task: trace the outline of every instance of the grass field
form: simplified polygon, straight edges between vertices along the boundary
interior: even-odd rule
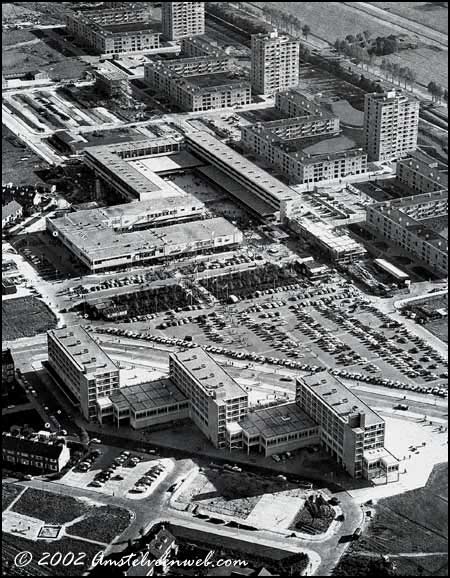
[[[327,3],[324,13],[324,2],[277,2],[276,7],[296,16],[305,24],[310,26],[312,35],[333,44],[337,38],[343,39],[349,34],[353,35],[366,30],[370,31],[373,37],[399,33],[387,23],[379,22],[366,13],[358,11],[342,3],[334,2]],[[387,59],[401,61],[401,65],[413,68],[417,76],[417,83],[425,86],[432,80],[440,83],[444,86],[448,87],[448,53],[424,45],[416,49],[404,51],[396,55],[390,55]],[[434,9],[430,8],[431,3],[374,3],[375,5],[384,4],[390,4],[397,6],[398,13],[402,13],[403,4],[428,6],[415,9],[409,5],[409,12],[415,14],[414,21],[419,23],[425,18],[424,23],[428,24],[428,20],[437,23],[442,21],[447,27],[448,9],[444,8]],[[375,62],[381,62],[381,56]]]
[[[54,313],[41,301],[34,297],[26,296],[7,300],[2,303],[2,338],[4,341],[13,340],[25,337],[30,337],[47,331],[57,326],[57,319]]]
[[[434,468],[426,487],[382,500],[377,504],[375,517],[362,538],[351,547],[347,556],[342,559],[337,569],[337,575],[353,575],[346,572],[346,567],[353,568],[357,558],[363,554],[371,553],[375,556],[385,555],[432,553],[446,552],[448,539],[448,464],[440,464]],[[408,557],[394,558],[402,570],[398,575],[420,576],[420,566],[432,571],[423,575],[446,575],[448,560],[446,556]]]
[[[82,520],[70,526],[67,531],[72,536],[77,536],[102,542],[107,543],[111,542],[115,537],[119,535],[128,527],[131,517],[129,511],[119,508],[111,506],[101,506],[94,509],[91,508],[86,517]]]
[[[397,14],[405,18],[407,18],[415,22],[419,22],[439,32],[448,33],[448,8],[444,7],[441,2],[419,2],[415,1],[407,2],[370,2],[370,4],[387,11],[393,14]]]
[[[64,538],[60,540],[46,542],[29,540],[7,533],[2,533],[2,576],[81,576],[88,570],[95,555],[102,549],[99,545],[71,538]],[[14,559],[17,554],[23,551],[30,552],[33,556],[33,561],[23,569],[14,565]],[[66,555],[65,563],[60,563],[51,568],[48,564],[49,560],[54,555],[63,560]],[[47,552],[51,555],[45,559],[46,565],[43,559],[43,552]],[[43,563],[38,564],[39,560]]]
[[[15,512],[32,517],[37,518],[49,524],[65,524],[84,514],[88,513],[92,506],[88,501],[83,501],[70,497],[30,488],[29,488],[14,505],[12,509]]]
[[[6,509],[20,493],[23,489],[22,487],[13,484],[9,484],[3,483],[2,486],[2,512]]]
[[[36,170],[42,170],[50,166],[42,160],[21,141],[15,137],[11,131],[4,125],[2,125],[2,183],[5,184],[11,182],[17,185],[27,185],[44,184],[41,178],[36,174]]]

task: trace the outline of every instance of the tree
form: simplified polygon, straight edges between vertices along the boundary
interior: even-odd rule
[[[364,31],[363,32],[364,38],[365,38],[367,42],[368,42],[371,37],[371,33],[370,30],[366,30]]]
[[[444,90],[442,86],[438,84],[437,83],[435,92],[436,96],[436,100],[440,103],[441,103],[444,92]]]
[[[345,39],[349,44],[354,44],[356,40],[355,36],[349,34],[349,35],[346,36]]]
[[[302,27],[302,31],[303,35],[307,40],[309,33],[310,35],[311,30],[310,26],[306,24]]]
[[[436,92],[437,86],[435,82],[434,81],[430,81],[427,87],[428,92],[430,93],[432,97],[432,101],[434,102],[436,97]]]

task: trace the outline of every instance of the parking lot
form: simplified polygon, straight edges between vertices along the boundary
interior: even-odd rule
[[[64,475],[60,482],[71,487],[83,488],[101,493],[134,500],[148,497],[172,469],[174,465],[172,460],[140,452],[126,452],[114,447],[99,445],[90,451],[91,465],[87,471],[83,461]],[[94,455],[101,452],[96,458]]]

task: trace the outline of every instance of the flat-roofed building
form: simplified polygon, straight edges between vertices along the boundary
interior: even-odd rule
[[[139,429],[176,421],[188,418],[190,402],[168,377],[147,382],[125,386],[116,391],[108,398],[98,399],[98,415],[101,423],[104,419],[112,416],[113,421],[118,427],[128,425],[135,429]]]
[[[374,232],[380,237],[398,246],[415,260],[422,264],[435,274],[444,277],[448,276],[448,190],[443,190],[372,204],[367,207],[366,223],[370,230]]]
[[[129,81],[128,83],[129,76],[126,72],[115,66],[111,62],[106,61],[98,68],[94,72],[96,80],[96,87],[101,93],[110,98],[122,95],[126,95],[129,91]]]
[[[162,2],[161,6],[162,26],[163,36],[169,40],[179,40],[183,38],[198,35],[203,35],[205,32],[205,2]]]
[[[343,264],[350,263],[366,256],[367,252],[363,245],[351,237],[345,228],[337,227],[332,223],[328,222],[309,212],[305,214],[292,212],[292,214],[286,211],[287,204],[282,211],[282,220],[287,224],[291,231],[297,234],[307,242],[313,244],[320,252],[325,257],[336,263]]]
[[[204,36],[199,36],[183,38],[181,45],[181,51],[184,58],[195,58],[207,56],[212,57],[222,58],[227,56],[225,50],[220,46],[216,40],[210,37],[203,35]]]
[[[416,150],[418,134],[420,104],[418,100],[397,89],[383,93],[374,93],[366,94],[365,99],[364,119],[365,147],[368,153],[369,161],[394,161],[404,157]]]
[[[48,349],[48,361],[50,368],[56,377],[58,383],[72,402],[78,406],[84,418],[90,420],[97,416],[97,399],[108,397],[120,386],[119,379],[119,370],[116,364],[87,332],[82,326],[73,326],[69,328],[51,330],[47,333]]]
[[[320,428],[316,422],[295,403],[290,403],[263,409],[251,411],[238,425],[241,431],[236,428],[235,437],[240,433],[243,447],[249,453],[254,449],[266,456],[295,450],[302,447],[318,444],[320,440]]]
[[[145,166],[145,158],[160,155],[168,155],[179,152],[184,148],[182,140],[169,136],[160,138],[90,147],[84,151],[84,158],[87,166],[92,169],[103,185],[111,188],[127,201],[140,200],[153,200],[158,197],[165,196],[173,196],[177,194],[172,185],[160,177],[156,173]]]
[[[146,8],[139,9],[135,6],[129,8],[125,7],[117,9],[68,11],[66,17],[67,30],[70,35],[75,37],[75,41],[81,45],[89,48],[99,54],[118,54],[128,52],[151,52],[160,48],[160,32],[156,23],[150,21]]]
[[[318,96],[294,87],[285,91],[280,91],[275,94],[275,108],[290,117],[319,116],[324,110],[322,103],[318,100]]]
[[[200,348],[194,348],[184,352],[171,354],[169,358],[170,368],[170,377],[179,390],[190,400],[190,416],[196,425],[215,447],[220,448],[232,447],[227,428],[232,423],[238,422],[248,414],[248,394],[207,352]]]
[[[343,468],[354,478],[363,478],[368,469],[366,457],[371,450],[384,449],[385,439],[385,422],[379,415],[360,399],[339,380],[328,372],[324,371],[312,375],[296,378],[296,400],[299,405],[320,427],[320,437],[321,443]],[[398,475],[399,462],[394,458],[394,462],[387,465],[386,476]]]
[[[279,35],[276,30],[266,34],[262,33],[251,36],[251,79],[253,92],[257,94],[273,94],[277,91],[286,89],[297,85],[299,81],[299,69],[300,47],[299,40],[285,33]]]
[[[244,148],[281,172],[289,182],[300,184],[339,180],[349,176],[362,174],[367,171],[367,154],[355,141],[344,132],[340,131],[339,119],[325,111],[316,116],[311,115],[267,122],[241,127],[241,143]]]
[[[263,202],[266,208],[271,206],[274,216],[280,209],[282,202],[298,197],[298,193],[255,164],[211,134],[204,131],[191,132],[185,135],[187,145],[190,150],[222,172],[227,178],[231,178],[241,186],[234,189],[227,187],[237,199],[247,205],[253,210],[255,205],[252,198]],[[259,212],[258,207],[255,212]]]
[[[154,90],[163,94],[183,111],[202,111],[247,105],[251,103],[251,85],[235,62],[223,53],[219,53],[219,56],[207,56],[160,61],[152,61],[145,64],[144,80]]]
[[[443,165],[433,158],[420,151],[416,151],[413,155],[398,162],[396,169],[396,176],[399,181],[413,192],[420,194],[437,191],[448,188],[448,167]]]
[[[47,218],[47,231],[56,238],[83,264],[92,272],[107,270],[160,262],[203,251],[221,251],[224,247],[231,248],[243,242],[243,233],[223,217],[185,222],[163,227],[141,229],[136,227],[137,220],[131,231],[111,227],[100,212],[80,211],[57,219]]]

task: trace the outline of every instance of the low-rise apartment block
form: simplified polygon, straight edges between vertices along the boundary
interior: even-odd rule
[[[414,192],[419,194],[437,191],[448,188],[448,168],[443,166],[435,159],[427,155],[422,152],[416,151],[412,156],[402,160],[397,163],[396,178],[404,185]]]
[[[70,459],[70,452],[63,438],[58,438],[49,434],[48,432],[39,432],[36,434],[25,437],[21,435],[16,436],[9,433],[2,433],[2,462],[7,467],[15,466],[23,467],[27,470],[33,471],[37,470],[42,473],[55,473],[60,472]]]
[[[48,339],[48,364],[58,383],[72,403],[77,406],[85,419],[89,420],[97,417],[97,399],[108,397],[120,387],[119,372],[118,367],[105,352],[81,326],[72,326],[69,328],[50,330],[47,335]]]
[[[225,50],[212,38],[202,35],[204,36],[198,36],[183,38],[181,45],[181,52],[184,58],[191,58],[208,57],[223,58],[227,57]]]
[[[99,54],[118,54],[128,52],[149,52],[160,48],[160,33],[157,29],[157,25],[149,20],[148,13],[145,8],[139,9],[135,7],[125,8],[117,9],[68,11],[66,18],[67,31],[80,45],[88,48]]]
[[[368,227],[380,237],[389,241],[401,248],[416,261],[422,264],[435,274],[444,277],[448,276],[448,190],[444,190],[368,205],[366,222]]]
[[[214,57],[209,55],[201,57],[149,62],[145,64],[144,80],[153,90],[164,95],[183,111],[202,111],[240,106],[251,103],[251,84],[243,77],[242,70],[227,56]]]
[[[281,172],[289,182],[298,184],[337,180],[352,175],[363,174],[367,169],[367,156],[364,150],[356,144],[352,138],[341,132],[338,118],[322,111],[318,116],[306,116],[266,122],[243,127],[241,131],[241,143],[246,149]]]
[[[322,104],[317,100],[317,96],[309,94],[294,87],[288,90],[280,91],[275,94],[275,108],[284,114],[290,117],[320,116],[324,109]]]

